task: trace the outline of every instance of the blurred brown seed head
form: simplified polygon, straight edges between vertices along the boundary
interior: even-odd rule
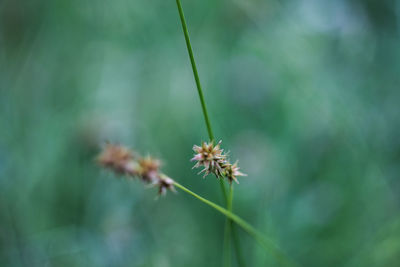
[[[140,158],[138,162],[140,167],[139,175],[140,175],[143,180],[144,181],[150,183],[156,182],[159,178],[158,179],[159,173],[159,169],[161,165],[161,164],[160,160],[148,156],[144,158]]]
[[[156,184],[159,188],[158,194],[161,195],[165,195],[168,190],[173,191],[171,192],[176,192],[176,191],[173,184],[174,184],[174,180],[170,178],[165,175],[161,174]]]
[[[116,172],[120,174],[127,174],[134,175],[136,174],[136,170],[134,162],[134,157],[132,151],[125,147],[119,145],[107,144],[97,158],[97,162],[103,167],[111,169]]]
[[[97,162],[104,167],[110,169],[118,174],[125,174],[131,177],[140,177],[143,182],[155,185],[159,187],[158,195],[165,195],[168,190],[175,191],[174,185],[174,180],[161,173],[159,169],[161,164],[160,160],[148,156],[143,158],[139,156],[134,156],[133,152],[125,147],[117,145],[107,144],[97,158]]]

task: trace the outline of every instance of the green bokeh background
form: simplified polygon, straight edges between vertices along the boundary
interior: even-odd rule
[[[224,217],[181,191],[155,201],[156,189],[147,188],[137,181],[119,179],[94,165],[94,159],[104,141],[117,142],[161,158],[164,172],[196,192],[218,203],[223,203],[218,182],[211,176],[204,180],[191,167],[192,145],[208,139],[174,0],[117,0],[113,1],[61,0],[2,0],[0,4],[0,266],[148,266],[165,267],[188,266],[221,266]],[[399,164],[400,154],[400,2],[393,0],[280,0],[182,0],[214,133],[231,153],[232,160],[239,159],[242,170],[248,174],[235,189],[234,211],[275,240],[285,252],[302,266],[400,266]],[[276,262],[244,233],[239,232],[247,266],[277,266]]]

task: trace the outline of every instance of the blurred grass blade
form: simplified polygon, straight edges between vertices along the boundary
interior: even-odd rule
[[[298,266],[283,253],[280,248],[276,245],[268,238],[267,238],[261,233],[248,223],[236,215],[224,208],[202,197],[176,182],[173,182],[175,186],[185,192],[193,196],[208,205],[215,209],[229,218],[242,228],[245,231],[258,242],[261,247],[272,255],[273,255],[275,259],[279,262],[281,266]]]

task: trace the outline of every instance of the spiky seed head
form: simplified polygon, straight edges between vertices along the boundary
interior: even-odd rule
[[[159,167],[160,169],[161,164],[160,160],[152,158],[153,157],[147,156],[146,157],[139,159],[138,163],[140,168],[139,174],[143,181],[147,182],[148,183],[153,183],[157,181],[158,179]]]
[[[130,177],[140,177],[143,182],[157,186],[159,195],[165,195],[168,190],[171,191],[176,192],[174,185],[174,180],[159,171],[161,164],[160,160],[148,156],[143,158],[138,155],[134,156],[134,153],[130,150],[123,146],[107,144],[97,158],[97,162],[103,167],[108,168],[119,174],[126,174]]]
[[[190,161],[197,161],[193,168],[205,167],[200,173],[204,173],[204,177],[211,173],[215,174],[217,178],[221,178],[223,171],[222,166],[226,161],[226,155],[223,154],[223,149],[220,148],[221,141],[219,141],[215,146],[213,142],[203,142],[201,146],[193,145],[193,151],[195,152],[194,156]]]
[[[107,144],[97,158],[97,162],[103,167],[111,169],[119,174],[123,174],[136,175],[137,167],[133,165],[134,156],[132,151],[125,147],[119,145]]]
[[[238,161],[236,161],[233,165],[229,163],[227,163],[224,167],[224,174],[225,176],[228,180],[230,184],[234,181],[239,184],[238,179],[237,181],[237,176],[247,176],[247,174],[245,174],[239,171],[240,168],[238,166]]]
[[[159,187],[158,194],[161,196],[165,195],[168,190],[174,192],[176,192],[174,185],[174,180],[169,177],[168,177],[165,175],[161,174],[158,178],[160,178],[156,181],[156,185]]]

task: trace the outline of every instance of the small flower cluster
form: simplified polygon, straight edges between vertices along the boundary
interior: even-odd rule
[[[190,161],[197,161],[193,168],[204,167],[204,169],[198,173],[204,173],[203,178],[212,172],[218,179],[221,178],[226,177],[231,184],[233,180],[238,184],[237,176],[245,176],[247,175],[239,171],[238,162],[237,160],[234,164],[231,164],[227,158],[227,154],[223,154],[223,149],[221,149],[220,145],[222,141],[219,141],[216,145],[212,142],[207,143],[203,142],[201,146],[193,145],[193,151],[195,152],[194,156]]]
[[[145,157],[140,157],[127,148],[119,145],[107,144],[97,158],[98,164],[113,171],[118,174],[122,174],[131,177],[138,177],[147,184],[158,186],[159,190],[159,195],[165,195],[168,190],[175,191],[173,180],[160,172],[159,169],[161,165],[160,161],[149,156]]]

